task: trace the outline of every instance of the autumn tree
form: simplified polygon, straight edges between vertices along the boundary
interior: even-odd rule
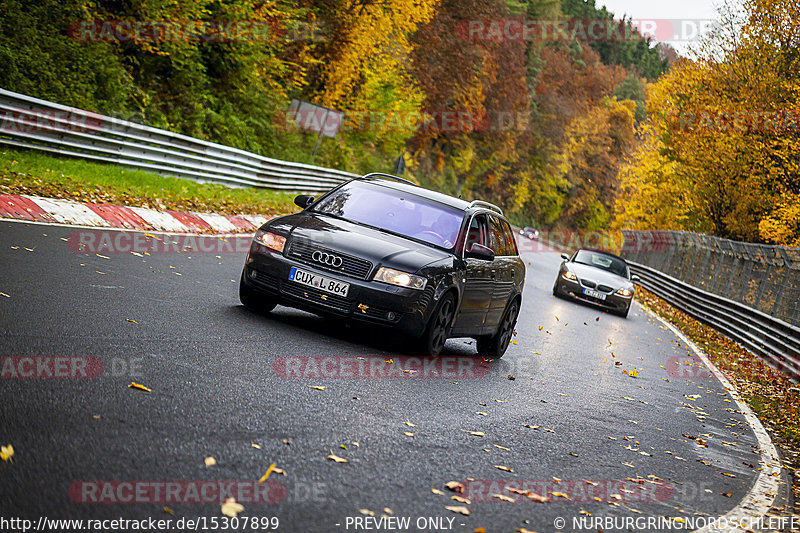
[[[749,241],[796,242],[796,234],[782,229],[796,227],[791,219],[799,190],[800,152],[797,121],[800,116],[800,89],[797,78],[800,44],[800,5],[784,0],[746,0],[742,20],[730,19],[699,51],[698,61],[683,61],[652,87],[648,96],[649,123],[644,131],[648,142],[622,171],[623,189],[617,222],[619,227],[663,228],[668,226]]]

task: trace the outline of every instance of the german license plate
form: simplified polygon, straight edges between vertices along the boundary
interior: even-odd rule
[[[292,266],[288,279],[303,285],[319,289],[325,292],[345,297],[347,296],[349,290],[350,284],[341,282],[337,280],[308,272]]]
[[[583,294],[590,297],[601,300],[605,300],[606,296],[606,294],[600,292],[592,289],[586,288],[583,289]]]

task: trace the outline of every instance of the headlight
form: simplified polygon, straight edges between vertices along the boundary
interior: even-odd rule
[[[259,229],[254,236],[254,241],[277,252],[282,252],[286,243],[286,239],[284,236],[271,232],[263,231]]]
[[[563,274],[562,272],[562,277],[568,280],[575,281],[578,279],[576,275],[572,272],[568,270],[566,270]]]
[[[425,288],[427,280],[425,278],[397,270],[385,267],[381,267],[375,275],[374,280],[393,285],[421,290]]]
[[[633,295],[634,291],[630,289],[626,288],[622,288],[618,290],[617,289],[616,293],[624,297],[630,297]]]

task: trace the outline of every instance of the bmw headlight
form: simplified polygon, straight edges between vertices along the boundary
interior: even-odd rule
[[[573,281],[577,281],[577,276],[572,272],[568,270],[566,270],[566,271],[562,273],[562,277],[568,280]]]
[[[286,237],[278,234],[259,229],[254,236],[254,241],[277,252],[282,252],[285,246],[286,241]]]
[[[402,287],[422,290],[425,288],[427,281],[425,278],[401,271],[385,267],[380,267],[373,280]]]
[[[632,289],[624,288],[619,289],[615,293],[619,295],[627,298],[632,296],[634,292]]]

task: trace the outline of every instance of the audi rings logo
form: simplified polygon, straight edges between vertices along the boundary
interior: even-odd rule
[[[341,267],[343,263],[343,259],[340,257],[326,252],[316,251],[311,256],[313,260],[319,263],[330,266],[336,268]]]

